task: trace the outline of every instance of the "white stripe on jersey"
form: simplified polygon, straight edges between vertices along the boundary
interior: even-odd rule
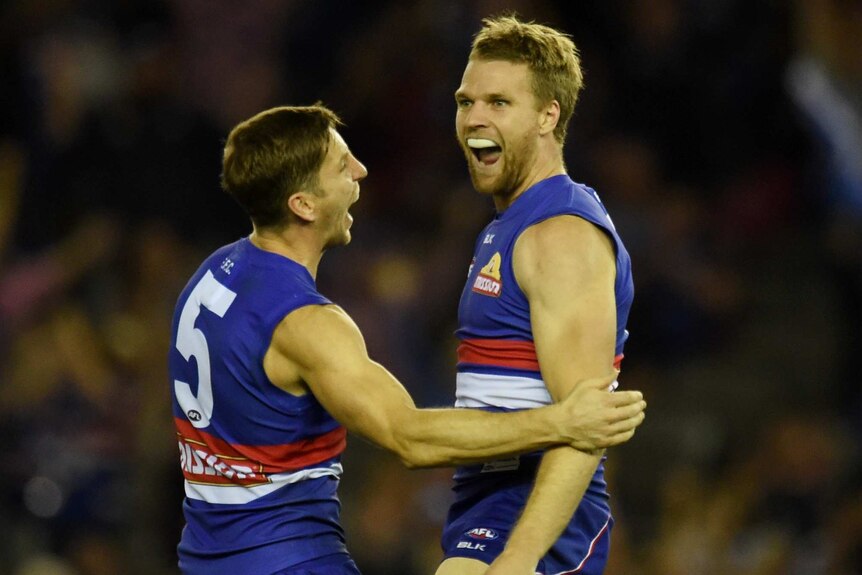
[[[553,401],[542,380],[527,377],[459,372],[456,378],[456,407],[480,408],[484,407],[525,408],[533,408],[551,404]]]
[[[456,407],[478,408],[491,407],[500,407],[513,409],[532,408],[540,407],[551,404],[553,400],[544,384],[543,380],[517,376],[483,374],[466,372],[459,372],[456,377]],[[608,391],[614,391],[618,386],[619,382],[615,381],[609,386]]]
[[[292,473],[273,474],[269,476],[271,483],[253,486],[202,484],[185,481],[185,493],[187,497],[213,504],[245,504],[264,496],[286,485],[309,479],[314,479],[326,476],[339,477],[343,471],[341,463],[336,463],[327,468],[311,468]]]

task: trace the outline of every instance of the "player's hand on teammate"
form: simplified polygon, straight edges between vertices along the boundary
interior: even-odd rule
[[[586,380],[579,383],[568,397],[562,400],[559,404],[563,409],[566,417],[565,437],[569,438],[570,445],[582,451],[593,451],[624,443],[633,437],[635,430],[644,420],[646,404],[640,391],[618,391],[611,393],[609,389],[619,373],[615,371],[612,375]]]

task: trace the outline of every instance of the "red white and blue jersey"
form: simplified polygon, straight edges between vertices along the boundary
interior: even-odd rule
[[[185,488],[184,514],[187,522],[178,548],[181,568],[185,573],[269,573],[318,557],[345,551],[336,491],[341,471],[340,456],[346,445],[346,430],[321,406],[313,395],[295,396],[275,387],[264,372],[263,360],[275,328],[290,312],[307,305],[326,305],[332,303],[319,293],[307,268],[281,255],[260,250],[245,238],[215,251],[199,268],[180,295],[174,317],[169,358],[173,411]]]
[[[503,212],[498,214],[478,237],[467,281],[459,303],[457,336],[460,340],[458,351],[456,406],[489,409],[519,409],[540,407],[553,401],[544,383],[533,340],[529,302],[516,281],[512,261],[515,243],[522,232],[530,226],[559,215],[574,215],[589,221],[605,232],[613,241],[616,257],[615,291],[617,324],[615,353],[617,366],[622,358],[624,344],[627,338],[626,323],[634,293],[630,258],[595,190],[572,181],[566,174],[544,179],[525,191]],[[494,466],[471,466],[460,469],[455,478],[464,479],[480,472],[507,468],[507,462],[500,462]],[[600,465],[588,493],[606,498],[603,469]]]

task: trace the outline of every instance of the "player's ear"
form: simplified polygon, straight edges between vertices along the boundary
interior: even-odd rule
[[[558,100],[553,100],[540,110],[539,127],[539,131],[542,136],[554,131],[560,119],[560,106]]]
[[[302,191],[292,194],[288,199],[288,207],[292,213],[298,217],[301,221],[314,222],[317,218],[315,199],[315,195]]]

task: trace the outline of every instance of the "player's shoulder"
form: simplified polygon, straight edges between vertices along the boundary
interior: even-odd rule
[[[523,252],[529,252],[537,255],[561,252],[571,254],[581,251],[590,247],[594,241],[604,237],[604,233],[592,222],[575,213],[560,213],[546,218],[531,225],[525,229],[516,242],[516,250]]]
[[[553,204],[579,208],[592,208],[597,204],[602,204],[597,192],[587,184],[575,181],[569,177],[558,179],[552,189],[554,193],[548,194],[549,199]]]
[[[321,339],[329,332],[333,330],[340,330],[347,326],[356,327],[355,321],[339,306],[331,303],[311,303],[293,309],[283,317],[279,324],[278,329],[283,334],[292,337],[307,337],[313,333],[316,339]]]
[[[224,283],[223,279],[220,279],[224,272],[219,267],[218,262],[224,261],[233,250],[235,244],[227,244],[215,250],[206,257],[199,265],[189,278],[180,295],[181,300],[185,298],[205,276],[211,275],[220,283]]]
[[[531,225],[558,214],[586,212],[590,209],[590,202],[595,203],[590,187],[577,183],[566,175],[559,175],[545,180],[527,195],[527,205],[528,209],[524,211],[523,224]]]
[[[588,188],[567,178],[560,178],[560,186],[568,197],[563,199],[552,209],[548,209],[525,228],[516,241],[514,248],[513,260],[516,276],[526,286],[530,277],[537,276],[555,275],[567,269],[580,266],[583,262],[592,261],[599,257],[603,258],[611,243],[606,230],[596,222],[601,219],[585,207],[576,205],[571,196],[575,194],[589,194]],[[595,200],[589,200],[589,204],[596,205]]]
[[[311,304],[296,308],[283,317],[273,332],[272,345],[286,357],[299,361],[308,366],[318,361],[328,365],[329,359],[335,361],[343,350],[363,344],[359,328],[346,312],[335,304]]]
[[[542,200],[527,218],[524,228],[535,233],[540,232],[540,237],[548,236],[552,239],[564,240],[568,233],[581,233],[589,235],[604,234],[614,231],[608,213],[596,191],[588,185],[576,182],[566,175],[551,179],[552,184],[542,196]],[[557,237],[562,233],[564,237]]]

